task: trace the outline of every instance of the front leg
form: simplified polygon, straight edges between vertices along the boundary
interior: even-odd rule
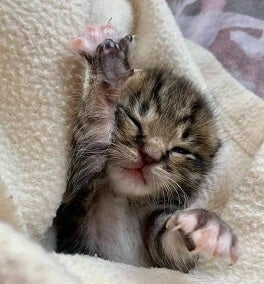
[[[88,28],[87,33],[83,38],[74,41],[75,46],[85,57],[89,66],[90,72],[90,83],[89,90],[84,92],[77,110],[75,120],[75,125],[73,131],[72,152],[68,175],[67,186],[62,203],[58,210],[54,223],[57,236],[57,252],[72,253],[89,253],[89,248],[84,247],[82,240],[83,236],[80,230],[80,222],[87,212],[83,202],[93,197],[94,190],[92,181],[103,172],[106,161],[107,150],[111,142],[111,137],[115,116],[115,110],[118,97],[121,89],[126,80],[133,72],[128,62],[128,55],[130,44],[132,40],[132,36],[126,36],[115,43],[109,36],[115,37],[115,32],[110,25],[99,28]]]
[[[148,239],[147,243],[149,251],[155,265],[169,268],[173,268],[187,273],[192,267],[193,268],[198,260],[198,255],[206,255],[212,258],[230,258],[232,264],[237,261],[239,254],[239,250],[237,238],[233,233],[231,228],[219,217],[215,214],[204,209],[187,210],[177,211],[173,214],[167,214],[162,211],[151,214],[148,220]]]
[[[105,165],[106,161],[106,151],[111,141],[111,137],[115,116],[116,104],[121,89],[128,77],[132,75],[133,71],[128,62],[128,57],[130,46],[132,41],[132,37],[128,35],[120,39],[116,42],[108,37],[116,38],[116,31],[109,25],[98,28],[88,27],[86,36],[81,39],[79,38],[74,41],[74,45],[87,60],[90,71],[89,90],[84,92],[77,111],[76,122],[73,133],[73,152],[68,181],[65,199],[69,198],[81,189],[87,186],[92,178],[101,172]]]

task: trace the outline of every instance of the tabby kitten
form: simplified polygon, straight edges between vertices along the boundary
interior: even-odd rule
[[[84,37],[77,38],[74,43],[78,50],[82,52],[89,65],[90,73],[89,90],[85,91],[80,101],[73,132],[72,156],[66,192],[54,222],[57,234],[57,252],[96,255],[105,259],[146,267],[153,266],[171,268],[187,272],[193,267],[197,261],[199,254],[206,253],[214,257],[231,257],[232,263],[238,259],[238,246],[236,237],[229,226],[215,214],[199,207],[200,194],[206,190],[206,180],[213,168],[221,147],[218,135],[214,114],[204,96],[185,78],[174,75],[171,71],[163,68],[147,68],[139,72],[134,72],[127,60],[132,39],[130,35],[120,39],[112,27],[108,25],[97,29],[90,27]]]

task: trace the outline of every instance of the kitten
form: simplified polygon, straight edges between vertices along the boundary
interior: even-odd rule
[[[206,190],[206,179],[214,167],[215,160],[220,152],[221,145],[218,135],[214,114],[205,98],[187,78],[177,76],[165,68],[147,68],[139,72],[134,72],[128,61],[129,50],[133,39],[130,34],[120,39],[112,27],[108,25],[100,28],[88,28],[86,36],[75,39],[74,44],[87,60],[90,70],[89,90],[85,91],[80,101],[73,132],[72,154],[66,193],[54,222],[57,234],[57,252],[96,255],[105,259],[146,267],[154,266],[176,269],[187,273],[196,264],[199,255],[205,253],[218,258],[230,257],[233,263],[237,260],[239,251],[237,239],[228,225],[215,214],[203,208],[199,208],[199,199],[202,192]]]

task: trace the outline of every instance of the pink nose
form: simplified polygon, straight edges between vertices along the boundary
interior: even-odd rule
[[[155,159],[154,159],[148,155],[148,154],[141,150],[138,152],[140,153],[142,162],[146,165],[149,165],[155,162]]]

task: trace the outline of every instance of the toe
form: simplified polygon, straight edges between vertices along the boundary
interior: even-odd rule
[[[106,39],[104,42],[104,45],[106,49],[114,48],[115,46],[115,45],[114,41],[110,39]]]
[[[114,51],[115,50],[119,51],[120,49],[118,43],[115,42],[111,39],[105,39],[107,40],[103,40],[105,41],[99,45],[98,44],[97,50],[99,53],[108,51],[108,52],[112,50]]]
[[[229,256],[230,252],[230,248],[232,240],[232,236],[229,231],[226,231],[225,233],[219,234],[218,239],[215,250],[214,251],[213,256],[216,258],[224,258]]]
[[[117,43],[110,39],[107,39],[103,42],[105,43],[105,47],[108,49],[112,49],[114,48],[118,50],[120,49],[118,43]]]
[[[133,36],[129,34],[127,35],[123,38],[120,40],[119,44],[121,48],[125,53],[129,51],[131,44],[133,40]]]

